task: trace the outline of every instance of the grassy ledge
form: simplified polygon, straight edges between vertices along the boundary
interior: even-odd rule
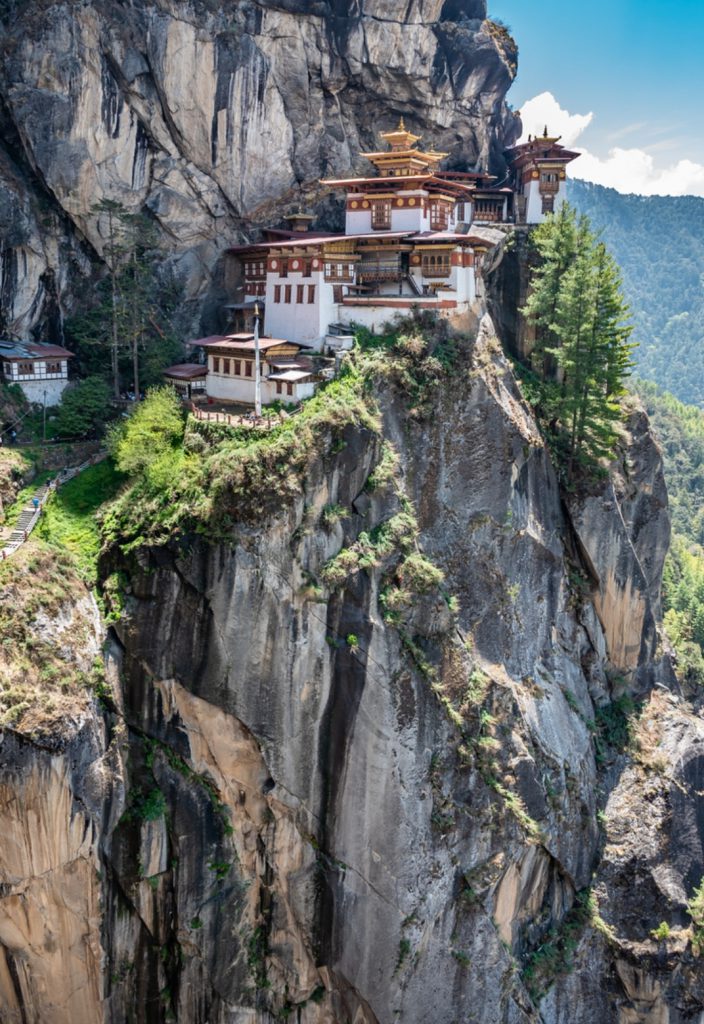
[[[145,544],[161,545],[194,532],[213,540],[228,540],[236,523],[260,523],[303,492],[310,469],[317,459],[342,450],[347,427],[379,433],[382,427],[374,395],[376,384],[403,392],[409,408],[409,417],[421,418],[432,410],[434,393],[452,368],[465,340],[452,335],[446,323],[420,317],[402,322],[378,337],[360,329],[355,349],[346,358],[336,379],[325,385],[297,413],[265,434],[184,418],[178,402],[168,388],[153,392],[112,439],[117,465],[128,473],[131,482],[123,494],[105,511],[102,519],[104,538],[128,551]]]

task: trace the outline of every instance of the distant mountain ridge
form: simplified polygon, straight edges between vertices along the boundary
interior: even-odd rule
[[[571,203],[589,216],[620,264],[623,275],[625,292],[631,306],[635,329],[634,338],[640,344],[635,354],[636,372],[640,377],[652,380],[684,401],[704,407],[704,198],[625,195],[601,186],[571,179],[568,192]]]

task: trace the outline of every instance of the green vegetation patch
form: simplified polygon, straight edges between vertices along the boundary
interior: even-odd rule
[[[538,1002],[549,990],[558,978],[570,974],[574,965],[574,956],[584,931],[597,915],[596,903],[588,889],[578,893],[573,907],[559,927],[553,928],[539,947],[530,954],[525,963],[522,973],[523,980],[534,1002]]]
[[[570,178],[568,182],[570,201],[589,217],[617,259],[623,272],[625,293],[632,309],[638,346],[635,352],[638,376],[658,382],[686,402],[704,405],[704,347],[702,343],[702,325],[704,321],[704,203],[700,197],[622,195],[611,189]]]
[[[665,564],[663,583],[663,605],[665,629],[677,655],[679,675],[685,683],[699,688],[704,681],[704,411],[685,404],[652,384],[639,381],[634,386],[634,390],[643,403],[662,449],[673,528],[671,548]]]
[[[195,530],[213,539],[227,538],[235,521],[252,522],[272,514],[302,491],[307,471],[317,457],[324,455],[332,439],[352,423],[376,431],[379,425],[372,406],[364,392],[364,379],[351,361],[343,374],[306,403],[302,411],[268,431],[234,430],[226,437],[211,442],[200,431],[200,422],[190,419],[186,422],[178,399],[170,388],[152,392],[119,432],[112,437],[117,467],[128,474],[132,484],[103,517],[103,529],[107,539],[121,543],[127,550],[145,543],[161,544]]]
[[[704,950],[704,877],[699,886],[694,891],[687,905],[687,911],[692,921],[692,948],[695,955],[700,956]]]
[[[608,760],[611,755],[629,750],[633,742],[635,725],[641,708],[629,695],[625,695],[598,709],[593,726],[595,745],[595,751],[597,763],[603,763]]]
[[[4,523],[8,508],[15,500],[21,485],[22,478],[29,470],[31,466],[30,460],[19,450],[0,446],[0,526]]]
[[[214,540],[230,538],[235,523],[261,523],[303,492],[307,475],[316,459],[342,452],[347,445],[343,433],[350,427],[379,433],[380,421],[374,394],[376,384],[403,395],[413,417],[428,413],[433,396],[454,369],[463,344],[444,322],[423,316],[400,324],[380,337],[360,329],[356,348],[346,358],[338,377],[318,390],[297,412],[267,431],[231,428],[214,432],[210,424],[186,417],[172,389],[155,389],[111,439],[111,446],[118,469],[129,475],[130,485],[103,517],[104,535],[127,550],[145,543],[162,544],[191,532],[199,532]],[[394,455],[386,450],[369,489],[380,486],[395,473]],[[328,518],[333,521],[340,510],[329,509]]]
[[[89,468],[59,488],[46,505],[36,531],[37,535],[57,549],[70,553],[74,558],[79,574],[90,586],[96,583],[97,560],[101,544],[101,539],[96,515],[101,506],[116,495],[125,478],[116,468],[113,460],[106,460]]]

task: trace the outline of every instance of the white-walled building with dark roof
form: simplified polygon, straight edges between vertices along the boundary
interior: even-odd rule
[[[50,407],[59,404],[62,395],[68,383],[68,361],[74,354],[62,347],[54,344],[7,340],[0,340],[0,365],[4,381],[8,384],[16,384],[20,386],[29,401]]]

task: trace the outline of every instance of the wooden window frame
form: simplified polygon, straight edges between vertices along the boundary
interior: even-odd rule
[[[299,304],[303,304],[304,300],[304,284],[297,284],[296,303]]]
[[[244,376],[247,378],[253,378],[253,360],[247,358],[244,362]]]
[[[449,224],[449,212],[446,204],[436,200],[430,203],[430,229],[436,231],[442,231],[446,230]]]
[[[220,371],[220,358],[214,355],[213,360],[213,372],[219,375]]]
[[[308,304],[315,304],[316,298],[315,299],[316,287],[314,284],[308,284]]]
[[[231,362],[230,358],[223,358],[223,375],[230,375],[230,368]]]
[[[281,303],[281,285],[274,285],[274,303]]]
[[[292,300],[292,285],[288,284],[284,286],[284,304],[291,304]]]
[[[372,203],[371,215],[372,225],[372,230],[377,231],[390,230],[391,226],[392,208],[391,200],[374,200]]]

